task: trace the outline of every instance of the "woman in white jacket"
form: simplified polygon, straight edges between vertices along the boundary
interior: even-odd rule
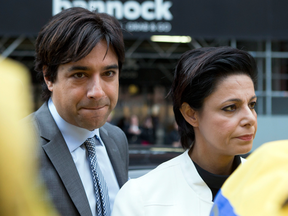
[[[181,144],[186,151],[181,155],[160,165],[149,173],[139,178],[128,181],[119,192],[116,198],[112,216],[208,216],[216,194],[224,182],[241,162],[240,154],[245,154],[251,150],[257,127],[257,115],[255,111],[256,97],[254,88],[256,69],[255,60],[247,52],[229,47],[211,47],[191,50],[182,55],[177,65],[170,94],[173,101],[173,108],[181,140]]]

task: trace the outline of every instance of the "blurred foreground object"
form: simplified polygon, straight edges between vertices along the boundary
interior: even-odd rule
[[[30,83],[30,78],[25,67],[16,62],[8,59],[3,59],[0,55],[0,117],[1,121],[0,126],[0,198],[0,215],[3,216],[55,216],[57,215],[52,206],[46,201],[47,199],[45,192],[38,177],[37,168],[37,163],[35,155],[36,149],[34,144],[33,133],[28,127],[22,127],[18,121],[32,112],[32,104],[31,95],[29,91]]]
[[[248,157],[247,161],[236,170],[224,184],[222,188],[216,197],[210,216],[253,216],[257,215],[266,216],[281,216],[288,215],[288,140],[282,140],[278,141],[270,142],[263,145]]]

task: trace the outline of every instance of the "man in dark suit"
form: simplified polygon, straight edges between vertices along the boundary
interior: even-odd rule
[[[112,210],[114,199],[119,189],[128,180],[128,145],[126,137],[122,130],[106,122],[108,116],[116,105],[118,99],[119,77],[125,53],[122,33],[120,25],[116,19],[106,14],[92,12],[82,8],[69,8],[54,16],[40,31],[36,43],[36,51],[35,70],[43,76],[43,98],[46,102],[34,113],[27,117],[24,121],[33,123],[39,136],[40,151],[39,155],[41,164],[40,171],[55,206],[61,215],[74,216],[78,215],[89,216],[103,215],[109,215]],[[90,153],[87,141],[93,143],[94,153]],[[100,167],[100,172],[94,167]],[[105,179],[99,180],[100,175]]]

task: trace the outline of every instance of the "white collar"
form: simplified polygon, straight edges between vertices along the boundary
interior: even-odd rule
[[[201,199],[207,201],[205,202],[211,203],[212,201],[212,193],[208,186],[206,184],[198,173],[196,168],[194,164],[189,155],[189,149],[182,154],[183,162],[185,163],[181,163],[181,167],[183,175],[184,175],[187,182],[194,191],[198,194]]]

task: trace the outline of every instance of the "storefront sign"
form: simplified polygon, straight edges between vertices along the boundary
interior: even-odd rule
[[[286,28],[288,2],[287,0],[232,0],[160,0],[40,0],[10,0],[1,2],[0,13],[0,36],[4,35],[8,37],[12,35],[30,34],[34,36],[39,32],[41,28],[52,16],[64,9],[77,6],[110,14],[117,18],[122,25],[125,38],[150,38],[151,35],[185,35],[194,38],[217,39],[253,39],[257,40],[274,39],[288,40],[288,28]]]
[[[94,10],[103,13],[107,13],[113,16],[118,19],[126,30],[130,32],[161,32],[168,33],[172,30],[172,26],[170,22],[174,18],[170,10],[173,5],[171,1],[160,0],[148,1],[143,1],[143,2],[128,0],[130,1],[91,1],[77,0],[73,1],[61,0],[53,0],[53,15],[58,13],[62,10],[72,7],[82,7],[90,10]]]

